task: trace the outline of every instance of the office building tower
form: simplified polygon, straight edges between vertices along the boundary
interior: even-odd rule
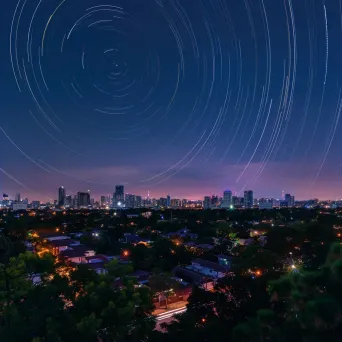
[[[259,209],[272,209],[273,207],[273,199],[263,198],[262,197],[259,201]]]
[[[174,208],[180,208],[182,205],[182,203],[180,199],[171,199],[171,207]]]
[[[166,206],[169,207],[171,206],[171,199],[170,195],[167,195],[167,197]]]
[[[32,209],[38,209],[40,206],[40,201],[32,201],[31,205]]]
[[[212,208],[213,208],[217,207],[219,203],[219,199],[218,196],[212,195],[211,198],[211,203],[210,203]]]
[[[126,194],[125,197],[125,207],[128,208],[135,208],[135,195],[133,194]]]
[[[59,186],[58,193],[58,205],[60,206],[64,206],[65,204],[65,189],[62,185],[60,188]]]
[[[221,207],[224,208],[230,208],[233,204],[233,199],[232,192],[229,190],[227,190],[223,192],[223,198],[221,203]]]
[[[106,196],[101,196],[100,201],[101,207],[105,207],[107,204],[107,200]]]
[[[135,207],[137,208],[141,208],[142,206],[142,197],[140,196],[136,196],[135,199]]]
[[[72,206],[76,208],[77,206],[78,208],[78,197],[79,196],[75,195],[72,200]]]
[[[162,207],[166,207],[167,205],[167,198],[160,198],[159,202],[159,206]]]
[[[293,207],[294,205],[294,196],[293,196],[290,194],[285,194],[285,202],[286,202],[288,207]]]
[[[88,192],[78,192],[77,195],[77,204],[78,208],[85,208],[89,206],[90,206],[90,193]]]
[[[291,199],[291,206],[295,206],[295,198],[292,194]]]
[[[29,203],[29,199],[27,198],[25,198],[20,202],[28,205]]]
[[[71,195],[66,195],[65,197],[65,201],[64,205],[69,207],[73,205],[73,200]]]
[[[188,201],[186,200],[188,199],[182,199],[182,207],[186,207]]]
[[[113,207],[116,208],[123,207],[124,205],[125,196],[124,193],[124,186],[122,185],[118,185],[115,187],[115,191],[113,195]]]
[[[206,209],[210,209],[211,205],[211,197],[209,196],[205,196],[204,199],[203,204],[203,208]]]
[[[21,200],[21,198],[20,193],[16,193],[15,198],[15,202],[19,203]]]
[[[254,199],[253,192],[252,190],[247,190],[249,191],[244,191],[244,207],[247,208],[252,208],[254,203]]]

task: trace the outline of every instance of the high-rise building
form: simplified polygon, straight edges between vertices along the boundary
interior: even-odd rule
[[[203,204],[203,208],[206,209],[210,209],[211,205],[211,197],[209,196],[205,196],[204,199]]]
[[[227,190],[223,192],[223,199],[221,203],[221,207],[224,208],[230,208],[233,204],[232,197],[232,192],[229,190]]]
[[[40,205],[40,201],[32,201],[31,205],[32,209],[38,209]]]
[[[213,208],[217,207],[219,203],[219,199],[218,196],[212,195],[211,198],[211,203],[210,203],[212,208]]]
[[[265,198],[261,198],[259,201],[259,209],[272,209],[273,207],[273,199]]]
[[[186,200],[188,199],[182,199],[182,207],[186,207],[188,201]]]
[[[140,208],[142,207],[142,197],[140,196],[136,196],[135,199],[135,207]]]
[[[285,202],[286,202],[288,207],[293,207],[294,205],[295,200],[294,196],[293,196],[290,194],[285,194]]]
[[[169,207],[171,206],[171,199],[170,195],[167,195],[167,197],[166,206]]]
[[[291,206],[294,206],[295,204],[295,197],[293,194],[291,197]]]
[[[244,207],[247,208],[252,208],[254,203],[254,199],[253,192],[252,190],[247,190],[249,191],[244,191]]]
[[[135,208],[135,195],[133,194],[126,194],[125,197],[125,206],[128,208]]]
[[[167,198],[160,198],[159,202],[159,206],[162,207],[166,207],[167,205]]]
[[[73,203],[72,196],[70,195],[66,195],[65,197],[65,201],[64,205],[69,207],[73,205],[72,201]]]
[[[60,206],[64,206],[65,204],[65,189],[62,185],[60,188],[59,186],[58,193],[58,205]]]
[[[90,206],[90,193],[88,192],[78,192],[77,195],[77,206],[80,208],[84,208]]]
[[[124,192],[124,186],[122,185],[118,185],[115,187],[115,191],[113,195],[113,207],[116,208],[122,207],[124,204],[125,197]]]
[[[182,203],[180,199],[171,199],[171,207],[174,208],[180,208],[182,205]]]
[[[16,193],[15,198],[15,202],[19,203],[21,200],[21,198],[20,193]]]
[[[101,196],[101,197],[100,201],[101,207],[105,207],[107,203],[107,201],[106,196]]]

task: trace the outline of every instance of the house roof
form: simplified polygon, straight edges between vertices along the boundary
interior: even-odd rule
[[[183,278],[190,283],[195,284],[200,284],[204,283],[206,279],[203,275],[199,273],[180,266],[178,266],[174,268],[173,273],[178,277]]]
[[[94,256],[87,256],[86,259],[88,262],[89,263],[101,263],[99,262],[105,263],[109,262],[109,258],[101,254],[98,254]]]
[[[80,246],[73,246],[72,249],[68,249],[64,251],[61,252],[61,256],[65,257],[66,258],[85,257],[85,252],[89,250],[90,249],[83,245],[78,245]]]
[[[71,239],[65,239],[61,240],[53,240],[48,242],[48,244],[55,248],[59,247],[63,247],[68,246],[74,243],[75,243],[75,241]]]
[[[213,270],[217,272],[225,272],[227,271],[227,267],[223,265],[221,265],[217,263],[209,261],[202,259],[197,258],[192,261],[192,264],[197,264],[203,267],[205,267]]]

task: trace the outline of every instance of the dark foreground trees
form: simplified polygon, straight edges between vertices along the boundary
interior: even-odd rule
[[[277,280],[265,282],[262,276],[254,278],[241,275],[237,277],[225,278],[217,284],[214,292],[207,292],[199,289],[195,290],[190,298],[187,312],[179,317],[176,322],[168,326],[168,334],[163,335],[160,340],[181,342],[190,340],[203,341],[215,341],[263,342],[268,341],[291,342],[310,342],[331,341],[336,342],[342,340],[342,244],[333,244],[324,264],[317,270],[291,270]]]
[[[82,265],[75,269],[65,266],[58,266],[53,270],[54,265],[49,257],[42,259],[34,255],[25,254],[15,258],[2,258],[0,266],[0,341],[39,342],[100,341],[145,341],[154,329],[155,321],[151,315],[153,308],[151,293],[148,288],[135,286],[134,281],[127,274],[132,270],[113,261],[108,265],[108,275],[99,275]],[[39,270],[40,277],[36,277],[36,273],[32,270]],[[35,285],[32,280],[36,281]]]

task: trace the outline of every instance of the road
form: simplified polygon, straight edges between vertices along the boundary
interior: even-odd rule
[[[157,324],[156,325],[156,330],[161,331],[163,331],[162,327],[161,329],[161,324],[166,323],[171,323],[173,320],[175,315],[180,314],[186,311],[186,306],[182,306],[184,307],[176,308],[178,309],[169,310],[160,314],[156,315]]]

